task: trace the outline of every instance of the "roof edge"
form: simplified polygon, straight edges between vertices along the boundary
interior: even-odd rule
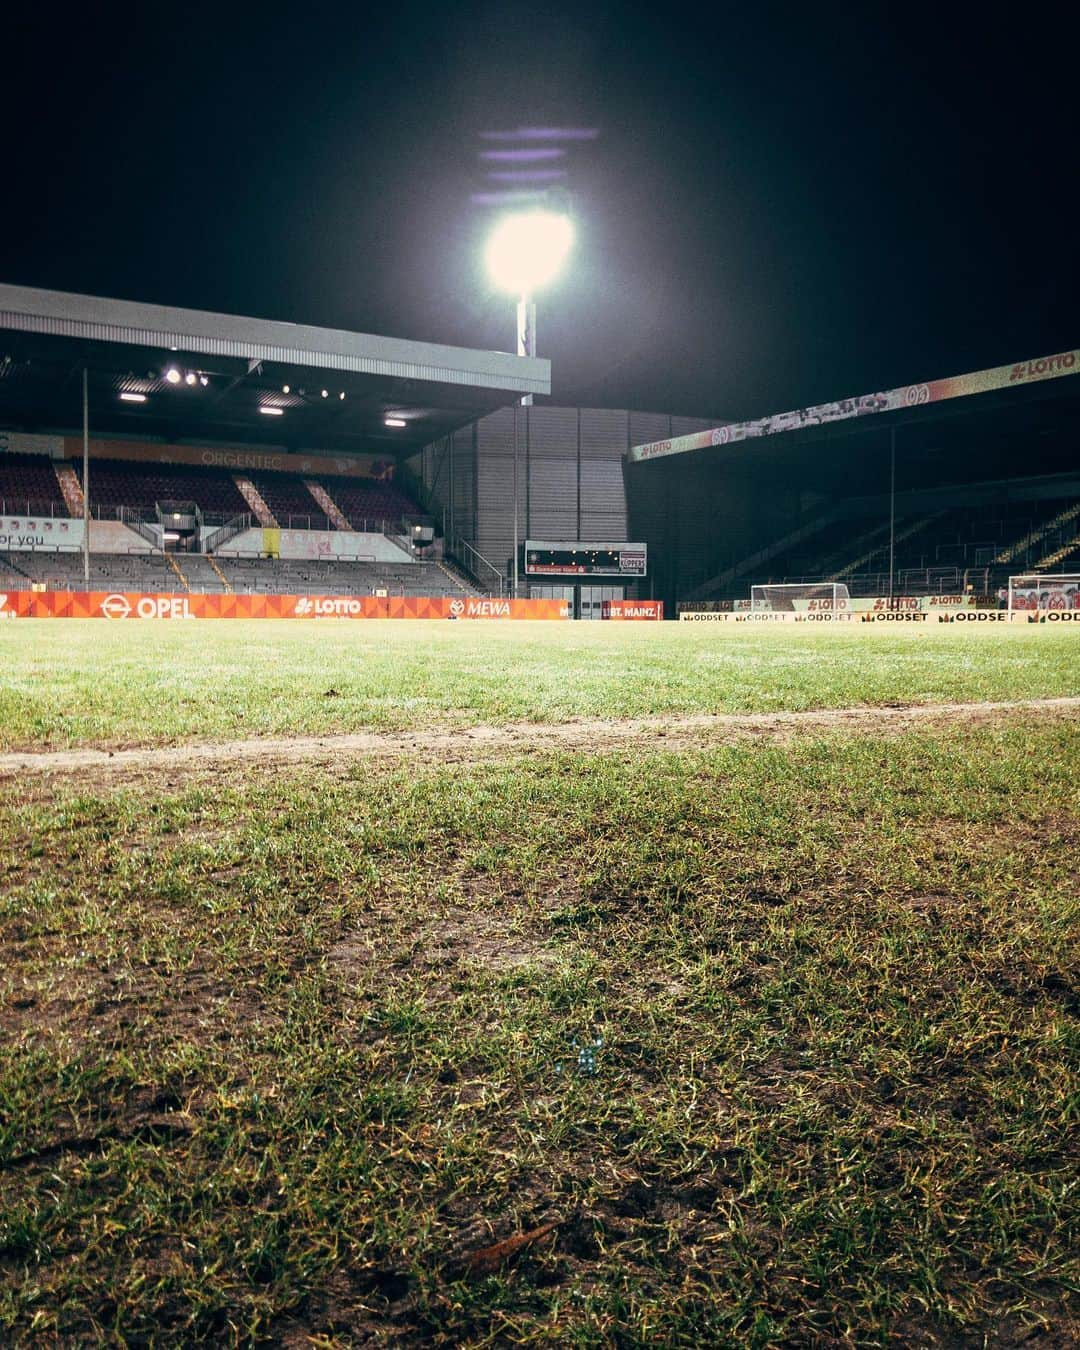
[[[551,394],[551,363],[547,359],[399,339],[326,328],[18,286],[0,283],[0,329],[178,350],[200,354],[232,357],[520,393]]]

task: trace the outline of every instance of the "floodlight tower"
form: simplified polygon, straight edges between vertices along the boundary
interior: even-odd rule
[[[486,250],[486,261],[490,277],[501,290],[517,296],[517,355],[533,357],[536,353],[536,292],[555,278],[563,266],[573,243],[573,225],[565,211],[538,208],[505,215],[498,223],[489,238]],[[517,599],[519,555],[517,405],[515,405],[514,446],[512,596]],[[532,406],[533,396],[527,395],[520,399],[520,406]]]

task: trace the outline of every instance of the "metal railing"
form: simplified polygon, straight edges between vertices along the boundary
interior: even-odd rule
[[[459,538],[452,543],[450,551],[450,560],[457,563],[465,572],[475,578],[480,590],[487,590],[501,598],[505,595],[508,583],[501,571],[465,539]]]
[[[70,519],[70,514],[64,500],[57,501],[42,499],[30,499],[18,497],[0,497],[0,515],[9,517],[54,518]]]
[[[210,554],[233,538],[247,530],[254,527],[255,519],[251,513],[244,513],[234,517],[223,525],[206,536],[203,542],[203,552]]]

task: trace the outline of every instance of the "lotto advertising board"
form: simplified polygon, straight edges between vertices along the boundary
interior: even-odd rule
[[[555,599],[504,600],[469,597],[408,597],[283,595],[161,594],[114,592],[0,592],[0,618],[101,618],[115,621],[127,619],[428,619],[495,621],[500,620],[565,620],[570,617],[567,602]]]

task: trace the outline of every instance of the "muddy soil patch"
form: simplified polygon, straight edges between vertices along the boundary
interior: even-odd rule
[[[55,777],[77,774],[87,791],[97,784],[138,780],[148,775],[177,787],[179,778],[236,766],[311,763],[348,764],[358,760],[397,760],[420,757],[429,762],[458,763],[555,751],[594,753],[649,745],[654,749],[679,750],[751,737],[783,742],[801,734],[818,734],[836,731],[892,737],[920,727],[985,724],[1007,719],[1019,713],[1049,717],[1073,717],[1080,708],[1080,696],[996,702],[867,706],[775,713],[717,714],[613,720],[579,720],[549,724],[526,723],[440,728],[403,733],[365,732],[314,737],[260,738],[120,750],[98,749],[0,754],[0,787],[39,774]]]

